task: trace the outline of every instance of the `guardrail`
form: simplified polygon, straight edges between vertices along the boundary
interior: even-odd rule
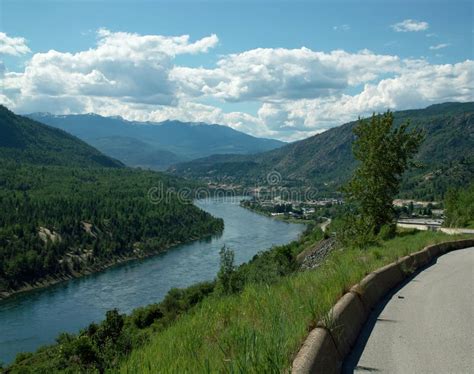
[[[405,280],[415,271],[425,266],[438,257],[450,251],[474,246],[474,239],[466,239],[427,246],[422,250],[404,257],[369,274],[340,298],[330,311],[325,322],[319,322],[316,328],[311,331],[293,362],[292,369],[292,374],[303,374],[314,373],[325,374],[340,373],[345,358],[351,351],[372,309],[395,287]]]

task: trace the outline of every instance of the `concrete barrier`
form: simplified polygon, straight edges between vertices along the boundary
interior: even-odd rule
[[[340,372],[342,365],[342,360],[330,333],[329,333],[327,329],[317,327],[311,331],[293,362],[292,373],[302,374],[305,373],[320,373],[335,374]]]
[[[463,248],[470,247],[474,246],[474,239],[464,239],[456,241],[449,243],[445,243],[443,244],[448,244],[448,248],[446,251],[448,252],[454,250]]]
[[[421,268],[439,256],[453,250],[470,247],[474,247],[474,239],[467,239],[427,246],[422,250],[400,259],[369,274],[358,284],[352,287],[350,292],[344,294],[332,308],[325,323],[321,322],[308,336],[292,364],[292,373],[302,374],[317,373],[325,374],[340,373],[344,359],[350,352],[358,337],[367,319],[371,309],[375,307],[391,290],[417,269]]]
[[[376,305],[385,294],[404,279],[409,272],[404,272],[401,267],[399,262],[396,262],[383,267],[369,274],[358,284],[352,287],[351,291],[359,295],[366,311],[369,311],[376,306]],[[414,259],[407,259],[406,262],[414,262]]]
[[[359,295],[360,298],[366,311],[369,312],[377,303],[382,294],[381,288],[379,286],[376,281],[376,276],[374,273],[370,273],[360,282],[352,287],[351,291]]]
[[[373,272],[376,276],[375,280],[380,287],[383,294],[382,296],[389,292],[391,289],[404,280],[405,274],[401,270],[399,263],[395,262],[378,269]]]
[[[345,357],[351,350],[358,336],[360,330],[367,319],[368,313],[357,294],[352,292],[348,292],[342,296],[330,311],[327,320],[325,328],[328,328],[335,343],[341,357]]]
[[[425,248],[429,252],[431,260],[432,260],[445,253],[444,249],[445,249],[442,245],[438,244],[434,244],[436,245],[431,245]]]
[[[427,265],[432,259],[428,249],[424,249],[422,250],[409,255],[414,258],[415,266],[417,269]]]
[[[413,257],[409,255],[402,258],[397,261],[399,265],[400,270],[404,273],[405,277],[415,272],[416,270],[416,263],[414,257]]]

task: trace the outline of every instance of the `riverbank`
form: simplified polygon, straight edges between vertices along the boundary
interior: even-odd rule
[[[134,255],[130,256],[117,256],[104,263],[86,267],[78,271],[71,270],[69,273],[62,273],[46,276],[33,283],[25,283],[19,288],[0,291],[0,300],[4,300],[14,295],[44,288],[50,287],[59,283],[101,272],[113,267],[132,261],[145,259],[168,251],[181,244],[186,244],[191,242],[208,238],[218,234],[217,232],[212,234],[207,234],[200,237],[191,238],[187,241],[183,242],[178,241],[158,250],[144,253],[139,253],[133,250]]]
[[[273,215],[268,212],[253,208],[252,206],[244,204],[240,204],[241,207],[255,213],[262,215],[266,217],[285,222],[289,223],[304,224],[310,224],[315,223],[315,221],[310,219],[301,219],[288,216],[284,215]]]
[[[250,261],[260,252],[289,243],[299,238],[305,230],[305,226],[285,223],[256,214],[240,207],[238,201],[229,201],[225,199],[205,199],[196,201],[195,205],[215,217],[222,219],[225,223],[222,235],[179,245],[167,251],[143,260],[131,261],[97,273],[60,283],[54,286],[10,297],[0,303],[0,362],[11,363],[19,352],[32,352],[43,346],[53,344],[61,333],[76,334],[93,322],[103,321],[107,311],[117,308],[122,313],[131,313],[135,308],[160,302],[165,298],[171,289],[184,289],[200,282],[210,281],[214,279],[219,270],[219,252],[224,245],[235,250],[235,264],[239,265]]]
[[[105,366],[113,371],[118,369],[118,365],[125,356],[150,340],[157,331],[161,331],[172,325],[202,300],[213,294],[217,296],[226,294],[219,279],[213,280],[218,270],[219,256],[223,241],[219,242],[211,247],[211,243],[201,243],[208,248],[202,251],[203,247],[186,250],[189,256],[181,262],[175,255],[179,251],[171,251],[163,258],[174,256],[168,263],[180,269],[175,275],[181,278],[194,271],[195,265],[187,259],[196,258],[209,265],[209,254],[217,254],[216,267],[212,272],[212,278],[201,277],[208,282],[194,283],[186,288],[168,290],[163,300],[155,290],[155,302],[141,303],[147,306],[136,309],[121,317],[114,315],[114,319],[124,320],[123,329],[114,335],[116,340],[109,342],[105,348],[98,342],[105,337],[95,332],[105,330],[112,315],[108,310],[106,320],[100,324],[82,325],[79,334],[68,334],[66,339],[58,339],[54,336],[56,344],[41,347],[36,353],[21,353],[9,369],[13,373],[29,371],[34,372],[55,372],[65,368],[73,372],[93,371],[93,367],[99,369]],[[295,269],[294,258],[302,249],[312,245],[322,237],[321,230],[310,230],[302,231],[302,225],[291,225],[266,219],[257,214],[252,214],[236,205],[211,203],[217,209],[228,209],[230,222],[237,219],[240,224],[245,224],[246,231],[240,231],[232,226],[223,236],[229,235],[224,240],[235,244],[236,234],[247,245],[254,248],[245,257],[246,261],[239,266],[235,266],[232,277],[232,290],[242,289],[245,284],[264,281],[272,283],[285,274],[291,274]],[[130,269],[122,269],[126,278],[124,281],[130,288],[121,293],[127,295],[131,292],[135,292],[137,286],[141,286],[140,293],[147,284],[153,283],[152,274],[158,274],[156,270],[165,268],[153,266],[154,259],[141,264],[140,273],[143,277],[130,286],[130,279],[137,280]],[[292,238],[293,241],[285,239],[282,245],[271,245],[281,234],[285,238]],[[66,293],[75,297],[74,306],[79,302],[77,292],[73,289]],[[246,247],[234,246],[236,259]],[[261,238],[268,235],[269,243],[265,246],[259,245]],[[109,285],[115,290],[121,288],[121,282],[114,282]],[[90,306],[94,304],[94,300],[90,300],[90,292],[86,291],[88,299],[86,305]],[[104,285],[97,282],[94,286],[94,291],[100,288],[104,289]],[[94,352],[82,350],[85,343]],[[44,307],[49,308],[51,298],[47,297],[48,302]],[[99,319],[95,318],[88,322],[102,320],[103,316]],[[235,212],[240,212],[241,216],[236,217]],[[266,251],[260,251],[264,248],[272,248]],[[114,297],[113,302],[119,301]]]

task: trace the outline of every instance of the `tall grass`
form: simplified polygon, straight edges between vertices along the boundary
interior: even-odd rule
[[[365,250],[348,249],[335,251],[317,270],[294,273],[271,285],[257,284],[248,285],[241,293],[227,296],[211,296],[190,312],[182,316],[175,324],[153,336],[148,344],[133,352],[121,366],[120,373],[194,373],[198,372],[251,373],[285,372],[289,370],[292,360],[311,328],[324,317],[338,298],[367,273],[429,244],[457,238],[440,233],[426,232],[401,233],[396,238]]]

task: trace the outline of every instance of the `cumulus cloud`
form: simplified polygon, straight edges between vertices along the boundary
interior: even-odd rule
[[[263,102],[255,116],[242,113],[225,113],[211,106],[199,106],[187,104],[184,110],[180,107],[175,108],[173,113],[167,112],[163,119],[170,115],[174,118],[186,120],[193,118],[206,122],[227,124],[234,128],[260,136],[270,136],[290,141],[302,138],[355,119],[359,116],[368,116],[375,112],[381,112],[390,109],[394,110],[419,108],[433,104],[448,101],[474,101],[474,61],[469,60],[455,64],[433,65],[423,60],[405,60],[400,62],[396,72],[393,76],[365,83],[358,94],[343,93],[321,97],[293,99]]]
[[[447,47],[450,45],[447,43],[439,43],[441,44],[434,45],[429,47],[430,50],[439,50]]]
[[[426,30],[429,28],[429,24],[427,22],[414,20],[412,19],[407,19],[398,23],[391,25],[391,27],[394,31],[399,32],[417,32]]]
[[[213,67],[193,67],[176,64],[175,55],[205,53],[218,44],[218,36],[212,35],[193,41],[187,36],[138,35],[101,29],[97,34],[97,43],[93,48],[75,53],[52,51],[34,54],[22,72],[10,72],[0,63],[0,78],[2,85],[0,102],[19,112],[48,111],[59,114],[92,112],[107,116],[118,115],[130,120],[149,121],[162,121],[168,119],[223,124],[257,136],[273,137],[285,140],[296,140],[376,111],[416,108],[444,101],[473,101],[474,61],[468,60],[454,64],[434,65],[423,59],[402,59],[397,56],[378,54],[368,50],[351,53],[343,50],[324,52],[307,49],[261,48],[220,56]],[[229,108],[235,102],[258,102],[259,109],[253,114],[236,111],[223,111],[218,102],[228,102],[224,107]]]
[[[21,37],[9,37],[5,32],[0,32],[0,54],[10,55],[17,56],[31,52],[31,51],[27,45],[25,39]]]
[[[170,56],[189,53],[192,54],[206,52],[217,45],[218,41],[217,35],[213,34],[191,43],[189,43],[190,35],[174,36],[148,35],[140,35],[135,33],[119,32],[113,32],[103,28],[98,30],[97,34],[99,39],[96,53],[99,57],[103,53],[106,57],[110,55],[142,59],[145,56],[151,56],[155,54],[164,54]]]
[[[422,107],[436,103],[448,101],[474,101],[474,61],[468,60],[462,63],[441,65],[431,65],[425,62],[409,63],[398,76],[380,80],[377,84],[370,83],[366,84],[361,92],[355,95],[344,94],[340,96],[327,98],[307,99],[266,106],[264,114],[269,112],[272,116],[261,116],[262,120],[271,120],[266,124],[270,128],[277,126],[285,127],[289,124],[301,131],[321,131],[333,126],[335,122],[339,124],[355,119],[358,115],[367,116],[374,112],[384,111],[388,109],[410,109]]]
[[[231,102],[251,100],[268,101],[321,97],[330,96],[340,92],[350,86],[354,86],[375,79],[380,75],[389,72],[397,71],[399,64],[399,58],[395,56],[383,55],[377,55],[367,49],[356,53],[350,53],[340,50],[333,51],[329,53],[313,51],[304,47],[299,49],[267,48],[260,48],[226,56],[220,59],[214,69],[179,67],[173,68],[172,77],[180,87],[181,91],[195,96],[206,95]]]
[[[141,35],[131,33],[117,32],[102,29],[98,31],[98,40],[95,48],[75,53],[60,52],[53,50],[43,53],[36,53],[27,64],[24,72],[20,74],[7,72],[4,77],[4,89],[12,95],[17,95],[19,101],[45,96],[54,97],[99,97],[119,98],[124,102],[136,102],[166,105],[176,105],[176,91],[175,84],[169,77],[174,56],[181,54],[194,54],[207,51],[218,43],[217,35],[212,35],[190,43],[188,35],[179,36]]]

